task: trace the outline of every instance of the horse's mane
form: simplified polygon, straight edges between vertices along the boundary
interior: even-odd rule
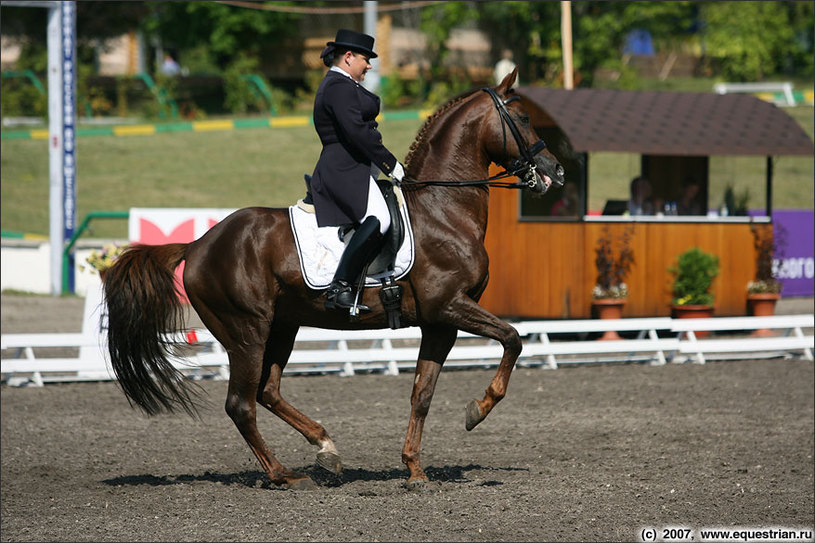
[[[411,161],[418,150],[422,145],[431,128],[437,120],[463,101],[474,94],[476,90],[469,90],[450,99],[447,103],[440,107],[437,111],[427,118],[419,130],[415,140],[411,145],[404,161],[405,169],[409,169]]]

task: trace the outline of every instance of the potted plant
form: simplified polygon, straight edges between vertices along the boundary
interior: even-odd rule
[[[595,262],[597,273],[596,282],[592,292],[592,303],[595,314],[602,319],[621,318],[623,305],[627,302],[628,288],[625,280],[634,262],[634,257],[630,242],[634,229],[633,225],[628,226],[616,240],[612,237],[608,224],[603,229],[595,249]],[[621,339],[617,331],[609,330],[599,339],[604,340],[614,340]]]
[[[672,288],[672,318],[688,318],[709,317],[713,316],[714,306],[714,296],[710,291],[713,280],[719,274],[719,260],[717,256],[707,253],[696,247],[692,247],[679,255],[676,263],[667,269],[674,277]],[[698,333],[700,337],[708,335],[707,333]]]
[[[743,216],[747,215],[748,211],[750,196],[749,188],[745,188],[741,193],[737,194],[732,184],[728,184],[725,190],[723,204],[720,213],[724,216],[730,215]]]
[[[776,303],[781,295],[782,283],[777,279],[773,262],[777,246],[773,235],[773,231],[769,228],[761,228],[754,224],[751,227],[756,255],[756,271],[753,280],[747,284],[747,300],[750,314],[756,316],[769,316],[774,314]],[[754,335],[772,335],[771,331],[764,329],[754,331]]]

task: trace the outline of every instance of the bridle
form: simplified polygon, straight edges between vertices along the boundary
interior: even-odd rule
[[[426,180],[420,181],[405,177],[401,183],[407,185],[460,186],[489,186],[505,188],[533,188],[537,182],[536,177],[537,164],[534,157],[547,147],[545,143],[541,138],[530,146],[510,115],[506,105],[521,98],[517,95],[502,100],[492,88],[486,87],[481,89],[489,94],[498,112],[501,123],[503,140],[504,156],[507,156],[507,139],[506,132],[507,126],[521,153],[520,157],[514,159],[507,165],[501,164],[505,170],[485,179],[457,181]],[[511,177],[521,178],[520,182],[511,182],[499,181]]]

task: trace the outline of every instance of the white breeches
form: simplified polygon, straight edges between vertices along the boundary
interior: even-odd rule
[[[370,177],[368,193],[368,200],[366,212],[360,222],[363,222],[367,217],[372,216],[376,217],[380,223],[380,233],[384,235],[390,226],[390,214],[383,196],[373,177]]]

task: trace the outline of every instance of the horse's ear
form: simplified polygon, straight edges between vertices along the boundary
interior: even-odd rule
[[[501,82],[495,89],[498,93],[502,94],[506,94],[510,90],[514,84],[517,76],[518,68],[516,67],[508,74],[504,78]]]

